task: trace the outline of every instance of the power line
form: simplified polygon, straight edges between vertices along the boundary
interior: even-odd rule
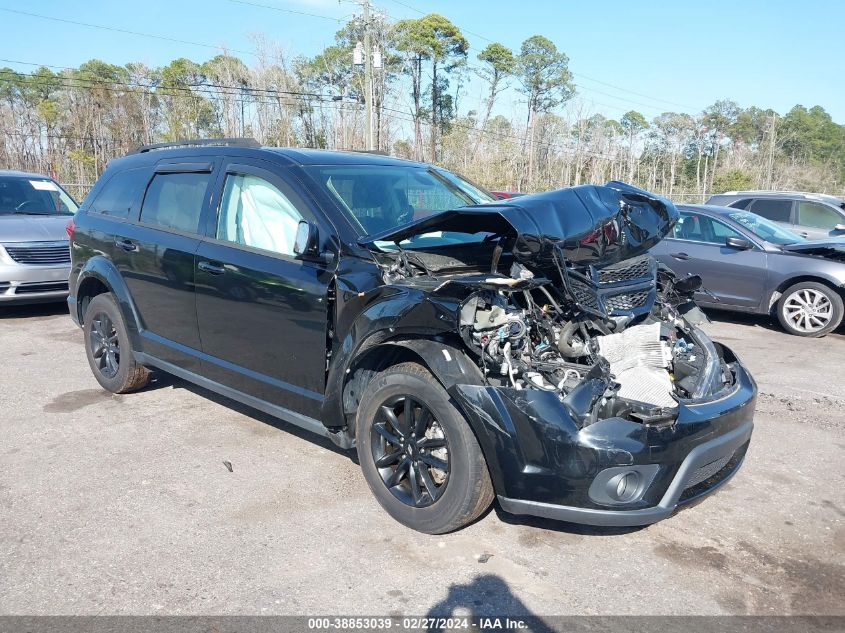
[[[596,79],[582,73],[571,71],[573,76],[600,84],[614,89],[623,92],[648,99],[653,101],[660,102],[684,108],[689,110],[698,111],[704,109],[656,97],[646,94],[634,91],[611,83]],[[462,31],[489,43],[496,43],[496,41],[480,34],[469,30],[457,24]],[[390,0],[391,2],[409,9],[421,15],[425,15],[427,13],[415,7],[400,0]],[[600,94],[607,94],[583,86],[579,86],[583,89],[592,90]],[[661,109],[654,106],[645,106],[657,109]],[[623,97],[615,97],[613,98],[623,99]],[[627,100],[634,103],[638,102]]]
[[[243,54],[255,56],[256,52],[228,48],[224,46],[208,44],[208,43],[185,40],[166,36],[129,30],[121,28],[72,20],[1,7],[0,11],[63,23],[120,33],[189,45],[220,50],[235,52]]]
[[[342,22],[342,18],[336,18],[328,16],[316,14],[295,10],[287,9],[271,5],[245,0],[227,0],[230,2],[243,5],[247,5],[286,13],[299,15],[329,20],[336,22]]]
[[[690,110],[699,111],[704,109],[660,98],[654,97],[628,89],[624,89],[609,83],[591,77],[580,73],[574,73],[572,74],[584,79],[619,90],[623,90],[631,94],[649,99],[657,102],[661,102]]]
[[[120,28],[88,23],[1,7],[1,11],[81,26],[151,38],[159,40],[185,44],[255,56],[255,52],[236,49],[229,49],[223,46],[175,38],[156,34],[139,32]],[[278,7],[248,0],[227,0],[233,3],[273,10],[281,12],[329,20],[340,23],[340,19],[327,16]],[[693,110],[697,108],[627,90],[600,80],[573,72],[572,74],[601,84],[655,101],[661,101]],[[638,106],[662,112],[664,108],[608,93],[592,88],[579,85],[579,89],[600,94],[615,99],[628,102]],[[390,1],[424,15],[424,12],[398,0]],[[468,33],[489,42],[494,41],[477,33],[465,29],[461,29]],[[467,62],[466,67],[472,69],[481,68]],[[13,59],[4,61],[15,63]],[[15,62],[25,64],[28,62]]]
[[[197,91],[202,92],[210,88],[220,89],[223,94],[244,96],[244,93],[262,93],[287,96],[306,97],[331,100],[332,96],[315,93],[285,90],[206,82],[180,85],[154,84],[98,78],[76,77],[70,77],[58,74],[52,78],[39,76],[34,74],[0,69],[0,79],[4,79],[9,82],[13,80],[7,75],[13,75],[31,85],[48,86],[55,82],[61,82],[66,87],[74,87],[71,82],[76,82],[92,84],[106,88],[110,86],[124,86],[132,88],[144,88],[165,94],[169,91],[193,92]],[[76,69],[69,68],[65,70],[75,71]],[[52,66],[56,68],[63,68],[58,66]]]
[[[360,109],[349,103],[335,101],[329,97],[312,93],[300,93],[289,91],[277,91],[270,89],[260,89],[263,93],[246,99],[240,86],[221,84],[168,87],[155,87],[144,84],[97,79],[70,78],[66,77],[46,78],[11,71],[19,79],[31,84],[40,85],[59,84],[62,88],[92,91],[97,88],[111,92],[159,95],[164,91],[173,89],[182,92],[184,97],[193,96],[200,97],[204,95],[211,99],[221,99],[225,96],[236,97],[229,100],[235,103],[249,103],[258,105],[315,106],[321,109],[330,104],[334,110],[356,112]],[[523,142],[524,138],[515,134],[500,133],[453,121],[449,125],[488,137],[500,140],[506,139]],[[416,122],[413,116],[395,108],[382,104],[382,111],[394,119],[410,123]],[[570,153],[574,150],[559,143],[537,140],[535,145]],[[284,102],[269,99],[274,95],[288,98],[292,96],[299,97],[298,101]],[[11,83],[13,79],[7,76],[10,71],[0,71],[0,82]],[[604,159],[613,160],[612,156],[586,151],[584,154]],[[431,121],[425,120],[426,124],[430,125]]]
[[[221,100],[225,97],[231,97],[228,102],[248,104],[280,106],[300,106],[317,107],[322,110],[329,104],[336,110],[357,111],[357,108],[350,108],[351,103],[336,101],[332,98],[304,93],[295,93],[291,95],[279,93],[280,97],[274,100],[271,95],[261,94],[246,98],[242,93],[202,87],[161,87],[157,89],[143,84],[138,84],[133,88],[133,84],[120,83],[116,85],[127,86],[119,88],[98,82],[97,85],[86,85],[86,80],[80,80],[67,78],[47,81],[43,81],[36,77],[26,81],[31,84],[38,85],[46,85],[57,82],[60,87],[66,89],[86,90],[92,93],[95,88],[109,92],[114,92],[124,94],[144,94],[153,96],[207,98],[211,100]],[[0,83],[12,83],[12,78],[0,76]],[[168,94],[167,90],[176,90],[177,94]],[[291,97],[300,97],[296,100],[291,100]],[[281,97],[287,98],[287,101],[282,101]]]

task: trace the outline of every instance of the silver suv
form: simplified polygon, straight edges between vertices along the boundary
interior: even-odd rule
[[[785,191],[732,191],[711,196],[707,201],[707,205],[727,206],[747,210],[786,227],[804,237],[812,240],[836,237],[845,237],[845,200],[825,194]]]
[[[78,207],[72,197],[50,178],[43,175],[12,171],[0,171],[0,305],[11,303],[37,303],[63,300],[68,295],[68,278],[70,270],[70,257],[67,227]]]

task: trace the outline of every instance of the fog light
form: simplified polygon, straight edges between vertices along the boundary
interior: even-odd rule
[[[643,464],[641,465],[618,466],[605,469],[598,473],[589,488],[589,498],[596,503],[613,506],[634,503],[640,500],[648,489],[660,468],[658,464]]]
[[[614,479],[618,479],[618,483],[616,485],[615,496],[617,501],[626,501],[633,497],[637,490],[639,482],[639,476],[637,472],[632,471],[615,477]]]

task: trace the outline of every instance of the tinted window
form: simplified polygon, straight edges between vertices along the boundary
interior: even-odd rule
[[[217,238],[285,255],[294,255],[293,246],[299,222],[304,218],[288,197],[275,186],[266,180],[254,175],[231,174],[227,176],[218,219]]]
[[[751,201],[751,199],[746,198],[738,201],[729,205],[734,208],[745,209],[747,208]]]
[[[89,212],[124,218],[128,216],[134,199],[147,177],[148,173],[147,169],[132,169],[116,173],[108,180],[89,208]]]
[[[792,200],[760,199],[756,199],[750,207],[750,211],[770,220],[777,222],[782,222],[789,223],[791,220],[790,216],[792,205]]]
[[[207,173],[169,173],[155,175],[146,192],[141,212],[141,221],[184,232],[196,233],[198,229],[199,219],[203,204],[204,197],[211,174]]]
[[[744,238],[741,234],[722,223],[714,220],[708,216],[681,212],[679,221],[673,229],[673,237],[677,239],[695,241],[713,244],[724,245],[726,237],[735,237]]]
[[[45,178],[30,178],[13,176],[15,177],[0,177],[0,215],[10,214],[33,215],[69,215],[76,212],[77,206],[73,200],[52,180]]]
[[[796,224],[830,231],[834,229],[836,225],[843,222],[843,219],[839,213],[833,209],[825,205],[814,202],[802,201],[798,203],[798,218]]]

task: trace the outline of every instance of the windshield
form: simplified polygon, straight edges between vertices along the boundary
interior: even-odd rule
[[[462,176],[445,170],[438,170],[438,174],[450,181],[452,183],[471,195],[477,200],[477,203],[485,203],[497,201],[498,198]]]
[[[73,215],[78,207],[71,197],[52,180],[44,178],[33,178],[0,176],[0,215],[20,214],[25,215]]]
[[[304,168],[345,210],[362,235],[372,235],[444,211],[470,205],[491,202],[493,198],[478,188],[448,172],[415,166],[354,165],[350,166],[311,166]],[[444,245],[479,241],[485,237],[483,233],[475,234],[434,232],[413,238],[401,244],[413,243],[414,247]],[[380,248],[396,248],[391,242],[377,242]]]
[[[768,242],[781,245],[797,243],[803,241],[804,238],[758,215],[748,212],[729,213],[729,218],[736,222],[762,239]]]

